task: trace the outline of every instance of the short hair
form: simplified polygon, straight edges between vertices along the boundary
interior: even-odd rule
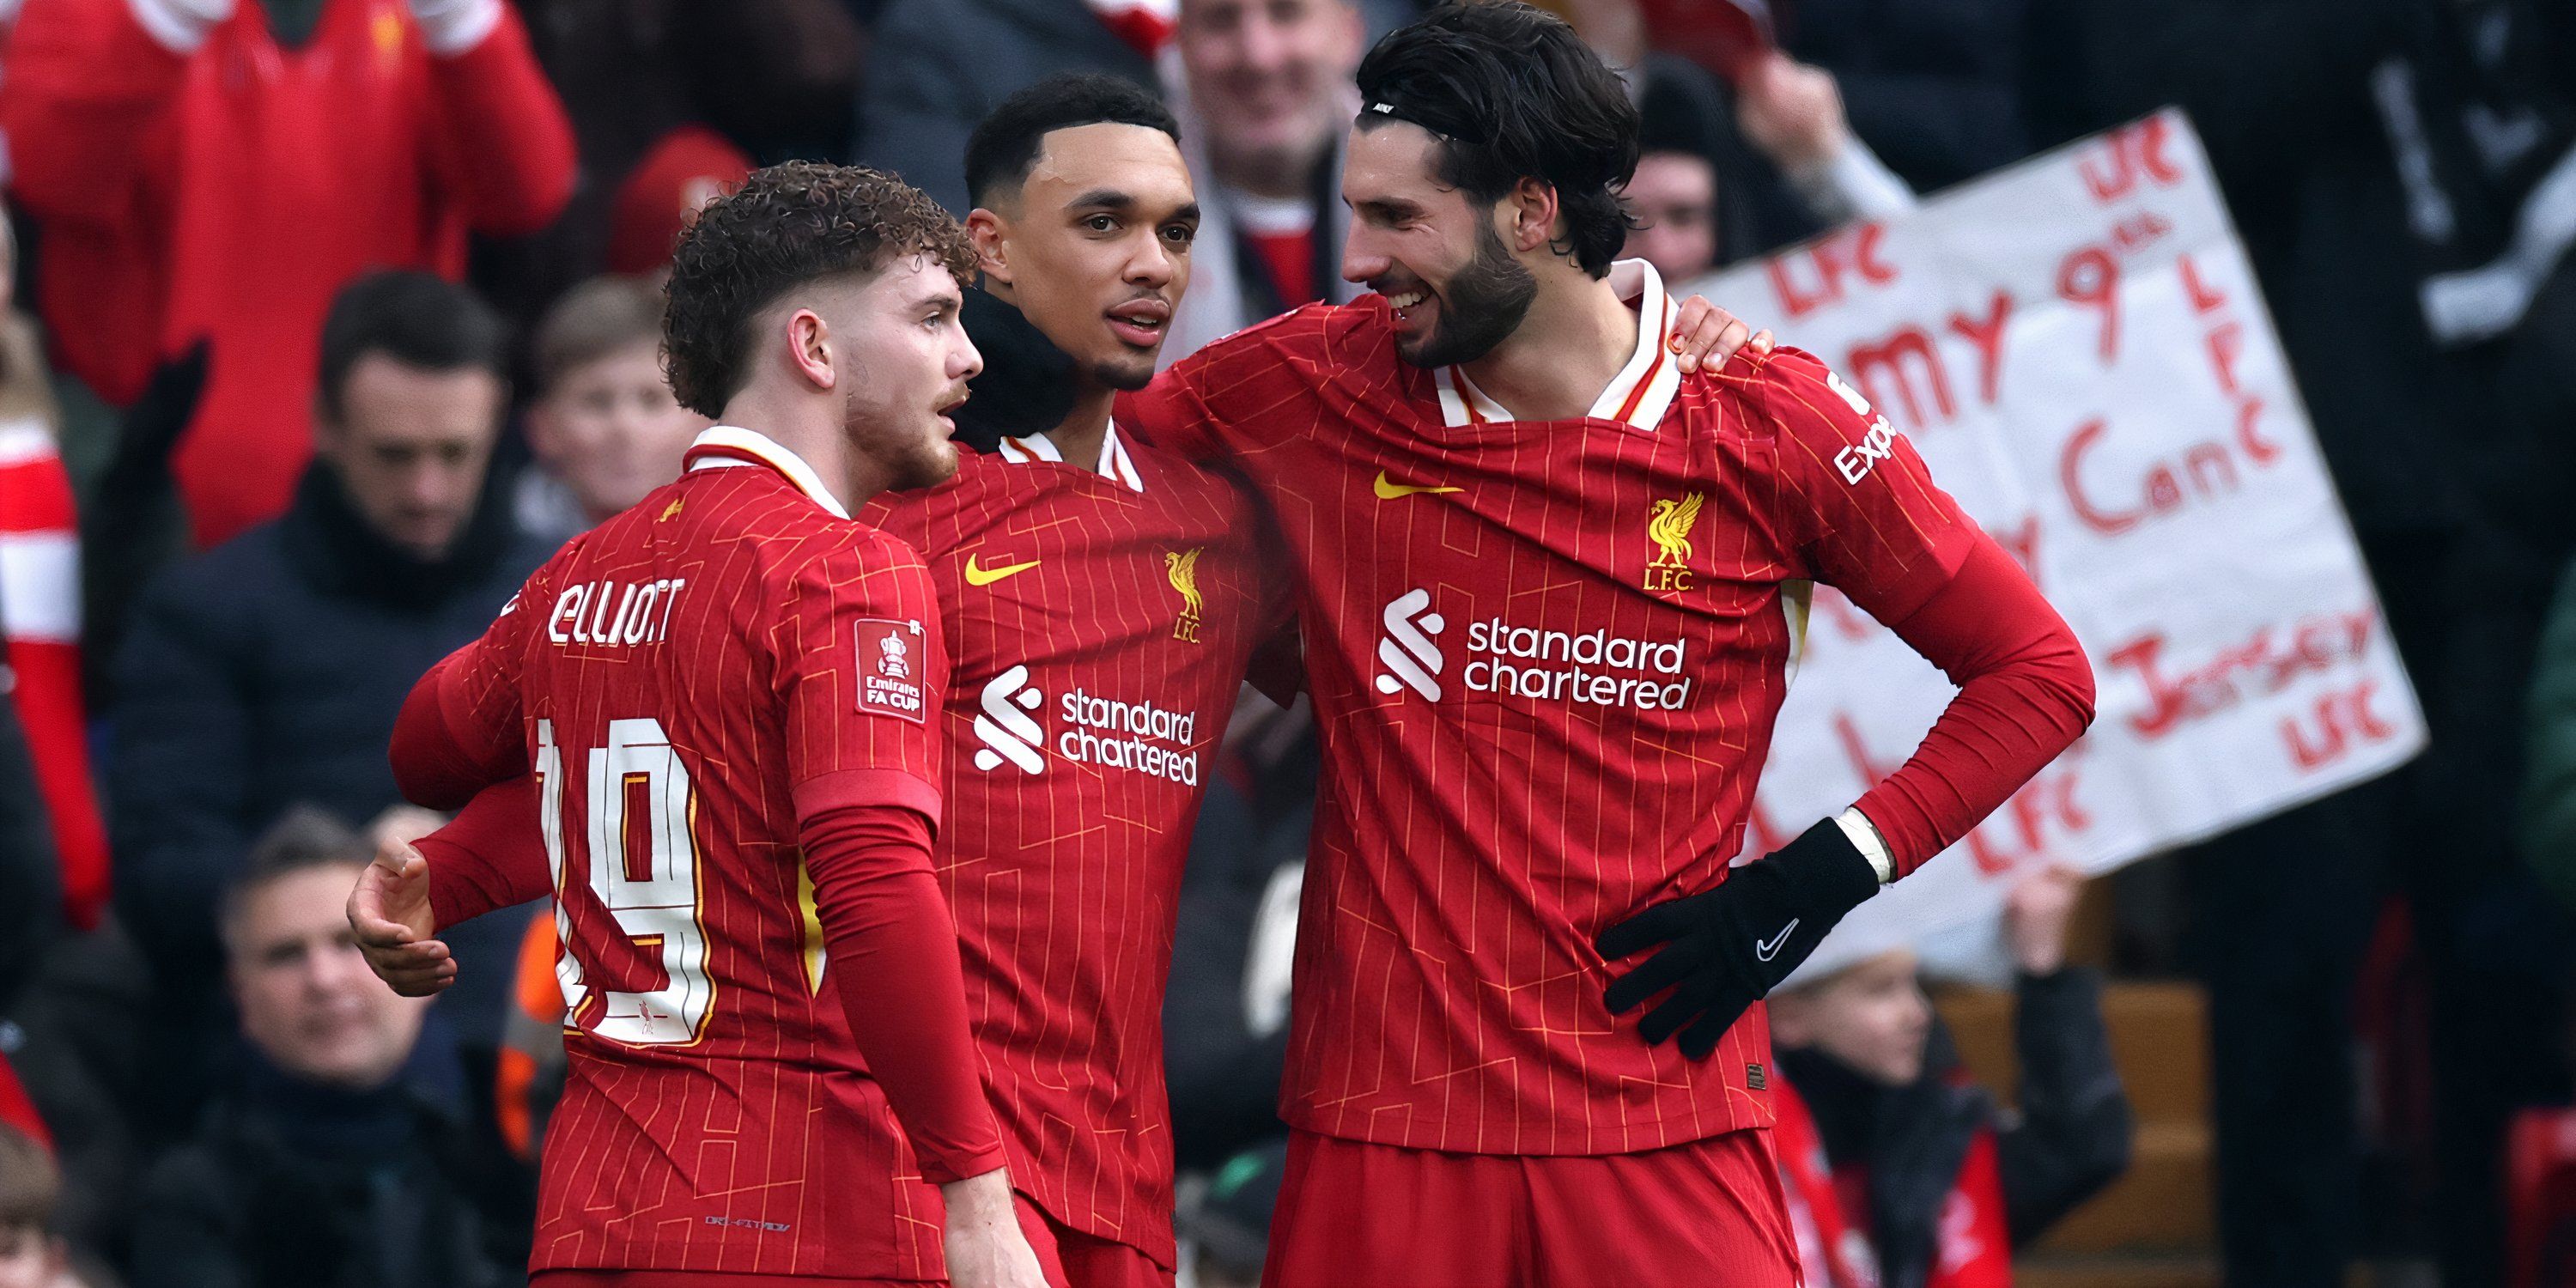
[[[738,190],[709,203],[679,238],[665,290],[664,351],[666,373],[679,403],[714,419],[749,378],[756,317],[792,289],[819,280],[874,272],[901,254],[925,255],[945,267],[963,284],[973,281],[976,258],[962,227],[936,201],[895,177],[872,169],[795,160],[755,171]]]
[[[50,1230],[60,1197],[61,1179],[55,1160],[43,1144],[13,1124],[0,1121],[0,1229],[31,1227]]]
[[[291,807],[255,841],[244,869],[223,889],[219,901],[219,926],[229,949],[238,920],[253,897],[272,883],[297,873],[332,866],[365,866],[373,859],[367,840],[335,815],[314,805],[300,804]]]
[[[1179,143],[1180,129],[1174,114],[1160,98],[1125,78],[1095,73],[1066,73],[1045,78],[1011,95],[981,120],[970,137],[965,155],[965,173],[970,200],[977,206],[988,206],[988,196],[1001,187],[1015,188],[1024,183],[1043,149],[1044,136],[1056,131],[1094,124],[1122,124],[1158,130]]]
[[[1446,5],[1382,38],[1365,57],[1356,75],[1363,104],[1357,125],[1364,131],[1391,120],[1408,121],[1438,136],[1438,180],[1486,204],[1501,200],[1525,177],[1553,186],[1567,227],[1557,251],[1571,254],[1590,275],[1602,278],[1621,249],[1632,223],[1616,193],[1633,175],[1639,154],[1640,115],[1621,80],[1560,18],[1515,0]]]
[[[323,324],[320,341],[320,397],[325,411],[336,417],[341,409],[341,395],[350,370],[367,354],[380,354],[413,368],[443,372],[476,367],[506,380],[509,330],[498,314],[470,290],[429,273],[404,270],[376,270],[352,280],[335,295]]]
[[[549,393],[571,371],[637,344],[658,346],[662,337],[663,301],[658,288],[642,278],[604,274],[574,286],[546,311],[533,337],[533,357],[539,397]]]

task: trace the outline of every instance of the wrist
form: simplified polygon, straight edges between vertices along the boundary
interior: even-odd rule
[[[1777,863],[1799,906],[1837,917],[1876,893],[1881,884],[1878,870],[1838,819],[1822,820],[1763,861]]]
[[[975,1175],[940,1185],[948,1222],[952,1225],[989,1223],[997,1221],[1016,1221],[1015,1203],[1007,1169],[998,1167]]]

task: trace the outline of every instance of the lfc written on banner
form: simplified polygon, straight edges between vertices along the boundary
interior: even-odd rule
[[[2235,827],[2391,770],[2423,747],[2424,725],[2248,265],[2186,117],[2170,110],[1950,191],[1893,220],[1858,225],[1694,284],[1693,288],[1825,359],[1928,460],[1938,481],[2023,563],[2082,639],[2098,676],[2098,718],[2091,733],[1953,850],[1854,913],[1808,964],[1811,973],[1991,912],[2022,865],[2059,860],[2092,873]],[[1761,786],[1748,851],[1761,854],[1847,804],[1903,760],[1954,691],[1936,671],[1841,597],[1822,587]]]

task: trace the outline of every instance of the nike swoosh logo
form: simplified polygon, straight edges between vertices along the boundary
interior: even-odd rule
[[[1456,486],[1434,486],[1412,485],[1396,483],[1382,469],[1377,475],[1374,482],[1375,495],[1381,500],[1391,500],[1419,494],[1441,494],[1462,492],[1463,488]]]
[[[970,555],[965,567],[965,576],[969,584],[976,587],[983,587],[1038,566],[1041,560],[1035,560],[989,568],[979,567],[976,557]]]
[[[1795,917],[1768,942],[1756,941],[1755,952],[1758,960],[1767,963],[1774,959],[1785,944],[1786,939],[1795,931],[1801,919]]]

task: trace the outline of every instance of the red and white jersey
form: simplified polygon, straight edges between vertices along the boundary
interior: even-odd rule
[[[1591,945],[1598,932],[1644,907],[1722,882],[1742,834],[1802,630],[1807,583],[1825,580],[1883,620],[1898,620],[1949,579],[1979,534],[1880,416],[1812,357],[1791,349],[1741,355],[1722,373],[1680,377],[1666,346],[1672,310],[1650,270],[1643,270],[1636,355],[1583,419],[1517,421],[1456,370],[1420,370],[1398,360],[1383,299],[1304,308],[1226,339],[1171,368],[1121,413],[1155,444],[1227,459],[1269,503],[1295,556],[1308,680],[1323,737],[1324,774],[1303,894],[1284,1114],[1301,1129],[1409,1147],[1516,1155],[1651,1150],[1769,1121],[1767,1019],[1757,1005],[1704,1063],[1644,1042],[1601,1001],[1610,973]]]
[[[558,972],[567,998],[568,1083],[546,1134],[532,1267],[935,1279],[942,1274],[939,1196],[925,1184],[881,1089],[866,1073],[838,998],[822,990],[868,983],[829,975],[797,833],[799,816],[839,805],[887,801],[940,817],[938,722],[947,666],[931,579],[911,547],[849,518],[805,462],[758,433],[718,426],[699,437],[683,477],[569,544],[537,572],[467,658],[448,716],[460,728],[522,724],[542,799],[542,834],[557,877]]]
[[[933,490],[880,496],[860,516],[919,548],[929,564],[955,669],[943,717],[948,743],[948,813],[936,862],[960,925],[970,1015],[1009,1152],[1013,1183],[1059,1223],[1127,1244],[1172,1268],[1173,1154],[1164,1077],[1161,1014],[1183,867],[1205,786],[1253,648],[1284,606],[1284,583],[1250,497],[1236,483],[1175,456],[1126,445],[1112,427],[1096,470],[1065,462],[1050,439],[1005,440],[996,454],[965,453],[957,477]]]

